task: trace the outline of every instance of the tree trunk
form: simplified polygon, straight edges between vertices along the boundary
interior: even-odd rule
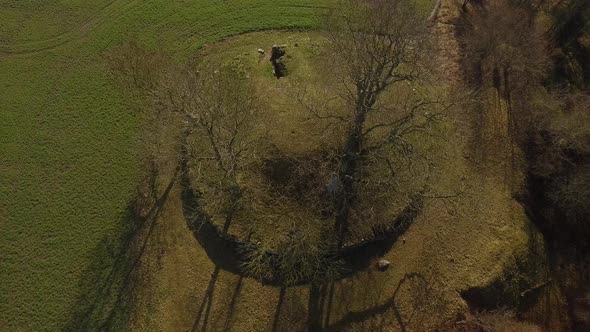
[[[348,226],[349,212],[354,199],[354,178],[360,156],[362,141],[362,132],[364,123],[366,119],[367,110],[361,108],[357,113],[354,123],[349,132],[348,138],[343,150],[343,154],[339,167],[339,181],[342,186],[336,198],[336,217],[335,228],[338,235],[338,248],[342,247],[346,233],[348,232]]]

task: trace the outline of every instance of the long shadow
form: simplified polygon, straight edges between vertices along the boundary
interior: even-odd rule
[[[211,278],[200,305],[197,316],[193,324],[191,331],[194,332],[198,331],[199,323],[203,320],[202,331],[206,331],[212,305],[215,286],[220,272],[220,268],[216,266],[211,276]]]
[[[279,297],[273,321],[272,330],[272,332],[277,332],[279,328],[281,311],[284,301],[286,292],[286,288],[285,287],[281,287],[279,295]]]
[[[328,302],[327,307],[325,311],[325,319],[323,324],[325,324],[322,326],[328,326],[328,325],[330,321],[330,316],[332,311],[333,301],[335,288],[335,284],[332,280],[327,287],[329,288],[328,295],[327,300],[328,298]]]
[[[226,316],[226,321],[224,329],[225,332],[229,332],[231,329],[233,322],[233,318],[235,310],[235,308],[239,299],[239,297],[243,283],[244,276],[240,276],[236,285]]]
[[[315,283],[311,283],[309,287],[310,289],[308,305],[308,331],[322,331],[322,312],[323,314],[322,305],[322,286]]]
[[[396,299],[402,286],[407,282],[413,279],[418,279],[427,284],[426,279],[420,273],[408,273],[400,280],[392,296],[385,302],[381,304],[362,311],[353,311],[346,314],[343,318],[331,325],[324,328],[323,331],[332,331],[336,332],[344,330],[348,326],[355,323],[360,323],[377,315],[382,315],[390,309],[392,309],[396,320],[401,330],[402,331],[406,331],[407,322],[404,321],[396,305]]]
[[[62,330],[67,331],[76,331],[97,330],[106,331],[115,330],[124,326],[129,314],[127,307],[130,301],[130,295],[132,288],[132,277],[143,255],[162,209],[168,198],[170,192],[176,181],[177,171],[163,193],[157,200],[144,219],[140,221],[127,232],[118,245],[109,245],[113,240],[105,238],[97,248],[95,257],[100,257],[86,271],[81,284],[82,293],[75,305],[74,313]],[[129,211],[124,221],[130,225],[134,225],[133,221],[139,219]],[[113,246],[118,248],[114,259],[110,258],[104,259],[105,253],[111,251]],[[106,276],[101,273],[106,265],[110,265],[110,270]],[[139,236],[145,232],[145,236],[142,242],[138,243]]]

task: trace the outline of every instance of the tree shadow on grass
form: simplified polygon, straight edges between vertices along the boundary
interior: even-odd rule
[[[125,230],[120,238],[105,237],[95,249],[91,256],[95,259],[82,274],[80,286],[80,295],[73,308],[73,313],[63,329],[65,331],[107,331],[124,330],[127,326],[131,314],[130,309],[134,284],[134,273],[143,255],[161,212],[176,181],[177,171],[163,193],[157,200],[145,218],[141,221],[129,208],[122,220]]]
[[[277,298],[273,317],[271,322],[267,326],[266,331],[279,332],[302,331],[307,330],[308,322],[308,312],[307,308],[308,304],[308,297],[301,287],[281,287]]]
[[[221,269],[220,267],[216,266],[212,274],[206,290],[201,301],[196,318],[191,329],[192,332],[201,331],[206,331],[210,320],[210,315],[214,300],[215,288]],[[225,316],[225,321],[223,331],[231,331],[234,320],[234,315],[243,284],[244,277],[240,276],[235,286],[231,300]]]
[[[381,331],[387,325],[383,319],[379,320],[373,319],[384,315],[388,312],[391,311],[395,320],[401,331],[407,331],[407,326],[413,319],[416,307],[406,319],[404,319],[396,303],[399,299],[399,292],[406,283],[414,281],[418,281],[425,290],[429,284],[422,274],[416,273],[408,273],[403,276],[390,298],[382,304],[376,305],[361,311],[350,311],[337,321],[329,325],[330,321],[330,314],[333,309],[334,282],[319,286],[310,285],[308,324],[308,331],[343,331],[356,324],[369,324],[368,329],[372,331]],[[338,301],[352,301],[359,300],[345,294],[341,294]]]
[[[308,327],[309,331],[321,331],[322,327],[321,321],[323,312],[321,303],[322,301],[322,286],[315,284],[311,284],[309,287],[308,317]]]
[[[273,320],[272,328],[272,332],[277,332],[279,328],[281,310],[285,299],[286,289],[287,288],[283,287],[280,290],[277,306]]]
[[[224,332],[230,332],[233,324],[233,319],[235,312],[236,306],[238,302],[243,282],[244,277],[240,276],[236,285],[226,316],[226,320],[224,328]]]
[[[236,266],[235,262],[220,258],[220,260],[213,262],[216,264],[208,285],[202,300],[195,320],[192,327],[191,331],[195,332],[199,330],[199,326],[201,326],[201,331],[206,331],[209,321],[212,306],[216,283],[221,269],[227,269],[228,266]],[[240,275],[233,294],[228,310],[224,327],[224,331],[230,331],[233,321],[233,315],[238,301],[242,286],[244,277]],[[232,221],[231,212],[226,219],[223,229],[220,234],[226,236]],[[192,215],[196,213],[195,208],[187,208],[186,206],[182,208],[185,215]],[[213,238],[215,237],[206,232],[202,232],[198,240],[205,241],[202,237]],[[183,173],[181,181],[183,185],[188,181],[188,172]],[[200,228],[210,226],[206,223],[196,226]],[[184,189],[182,195],[193,195],[192,191],[188,194]],[[219,255],[224,253],[224,251],[213,250]],[[214,232],[219,231],[212,227],[208,232]],[[196,201],[195,196],[190,196],[189,200]],[[218,244],[222,245],[225,243],[221,242]],[[218,262],[226,262],[220,264]]]
[[[199,307],[198,313],[192,327],[191,331],[195,332],[199,330],[199,325],[202,325],[201,328],[202,331],[206,331],[207,326],[212,306],[215,287],[219,275],[220,269],[218,266],[216,266],[211,276],[209,283]]]

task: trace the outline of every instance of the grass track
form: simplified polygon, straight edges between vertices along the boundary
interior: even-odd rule
[[[98,266],[97,275],[107,274],[118,250],[120,235],[126,228],[125,208],[135,183],[136,165],[133,153],[136,122],[134,115],[127,111],[122,96],[108,77],[101,59],[102,50],[127,38],[136,38],[151,46],[162,48],[183,57],[205,44],[240,32],[277,28],[306,28],[316,25],[319,0],[298,0],[174,1],[155,0],[147,1],[117,0],[97,6],[90,1],[0,1],[0,130],[0,331],[59,330],[68,322],[83,283],[80,277],[90,266]]]

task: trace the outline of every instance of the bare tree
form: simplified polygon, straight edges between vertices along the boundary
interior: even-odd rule
[[[256,121],[258,102],[252,89],[238,72],[228,67],[214,69],[201,65],[182,65],[175,63],[168,57],[158,52],[147,51],[130,42],[117,50],[109,57],[112,67],[123,79],[123,83],[131,93],[139,97],[142,114],[146,120],[145,127],[149,129],[158,126],[168,130],[161,136],[151,132],[146,135],[146,139],[155,143],[145,147],[145,153],[153,157],[165,158],[176,163],[178,154],[182,144],[186,144],[190,163],[200,191],[207,197],[205,207],[211,215],[223,218],[226,231],[238,206],[242,190],[238,178],[239,169],[252,159],[256,145],[263,135],[256,129]],[[158,149],[164,141],[170,143]],[[207,175],[203,175],[203,169],[207,169]],[[173,131],[174,135],[166,136],[166,134]]]
[[[348,231],[352,208],[360,190],[367,184],[362,178],[369,160],[381,160],[383,165],[391,164],[383,150],[394,147],[400,152],[410,152],[410,146],[404,138],[407,134],[426,128],[435,117],[429,116],[427,110],[432,110],[434,105],[441,105],[440,101],[429,100],[423,95],[418,83],[427,70],[426,59],[430,50],[426,18],[421,16],[412,1],[374,1],[368,2],[349,0],[344,2],[328,16],[326,33],[336,74],[340,74],[341,92],[344,108],[336,114],[313,111],[317,117],[341,122],[346,128],[338,162],[338,168],[334,182],[335,227],[339,238],[339,246],[343,245],[344,238]],[[393,101],[385,97],[394,85],[405,98]]]
[[[265,134],[257,127],[258,102],[252,88],[237,76],[236,72],[228,68],[217,70],[202,70],[195,74],[191,71],[187,71],[187,80],[179,87],[182,95],[177,98],[184,101],[180,104],[167,105],[173,110],[178,110],[178,114],[184,117],[191,127],[192,133],[189,137],[190,146],[191,168],[194,172],[195,182],[199,184],[204,195],[210,194],[206,201],[207,206],[211,208],[208,212],[225,216],[224,231],[229,227],[242,195],[243,187],[238,180],[241,169],[256,159],[256,149]]]
[[[174,115],[153,107],[153,102],[148,96],[157,91],[160,83],[160,77],[170,68],[171,64],[169,57],[162,53],[145,50],[134,42],[127,42],[111,50],[106,57],[114,79],[123,90],[127,102],[126,106],[136,112],[139,125],[139,134],[137,138],[137,156],[140,166],[140,171],[135,204],[137,214],[143,217],[155,201],[162,190],[161,185],[167,185],[177,165],[180,139],[184,126],[180,120]]]
[[[274,160],[280,165],[267,165],[273,162],[257,156],[257,151],[266,145],[264,129],[259,127],[258,114],[259,104],[255,92],[238,71],[225,67],[212,69],[202,65],[179,65],[161,53],[148,51],[130,42],[110,54],[110,63],[129,94],[138,97],[133,99],[145,120],[146,136],[142,139],[155,143],[144,147],[144,154],[154,158],[168,157],[177,163],[179,149],[184,149],[194,186],[202,197],[200,207],[212,220],[223,220],[222,232],[226,233],[236,213],[241,213],[240,218],[249,220],[244,230],[252,235],[242,246],[247,258],[243,266],[244,272],[263,280],[278,280],[285,285],[292,285],[302,281],[318,281],[338,274],[338,262],[331,259],[328,253],[333,247],[333,237],[317,219],[320,200],[310,199],[321,185],[322,176],[317,177],[319,163],[315,159],[290,157],[283,160],[274,152]],[[270,224],[287,225],[274,238],[265,231],[261,234],[267,237],[259,241],[260,232],[257,227],[267,230]],[[174,136],[156,135],[150,131],[155,125],[176,132]],[[293,174],[285,180],[273,171],[284,172],[285,166]],[[163,147],[163,141],[171,143]]]

